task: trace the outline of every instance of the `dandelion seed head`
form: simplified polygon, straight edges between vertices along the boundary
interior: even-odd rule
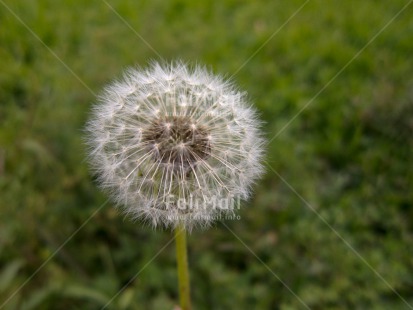
[[[175,227],[181,223],[188,231],[197,226],[207,226],[216,218],[226,213],[233,213],[240,200],[248,198],[253,184],[263,172],[262,162],[264,141],[261,134],[260,124],[255,111],[248,103],[246,94],[239,91],[229,82],[200,66],[190,68],[180,61],[169,65],[154,63],[146,70],[131,69],[126,72],[122,80],[113,83],[107,87],[94,107],[86,128],[90,162],[102,188],[106,189],[125,213],[137,219],[142,219],[154,226]]]

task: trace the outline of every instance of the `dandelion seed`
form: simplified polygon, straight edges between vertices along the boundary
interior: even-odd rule
[[[191,69],[181,62],[168,65],[154,63],[146,70],[131,69],[125,74],[122,81],[114,83],[106,88],[98,103],[94,106],[91,118],[87,125],[87,141],[90,148],[89,156],[94,170],[103,188],[108,190],[116,202],[133,218],[143,219],[155,226],[160,225],[175,228],[179,225],[189,230],[198,225],[204,226],[225,213],[233,213],[236,201],[248,198],[253,184],[262,173],[263,139],[260,132],[260,123],[254,110],[247,102],[245,93],[239,92],[231,83],[199,66]]]

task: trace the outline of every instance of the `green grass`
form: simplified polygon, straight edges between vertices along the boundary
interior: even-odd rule
[[[53,254],[51,258],[2,309],[100,309],[127,283],[126,288],[110,304],[109,309],[172,309],[178,302],[174,246],[170,245],[149,264],[145,265],[174,235],[168,231],[156,231],[125,219],[109,203],[98,209],[108,197],[99,191],[88,170],[82,138],[84,125],[91,105],[103,86],[131,65],[145,66],[150,59],[181,59],[204,64],[234,80],[250,97],[262,114],[269,143],[267,174],[257,186],[254,197],[240,212],[242,220],[225,222],[260,259],[262,263],[221,223],[206,231],[194,232],[189,238],[189,258],[194,309],[305,309],[291,291],[312,309],[410,309],[392,289],[413,306],[413,139],[413,18],[413,3],[387,26],[408,0],[382,1],[359,1],[311,0],[290,20],[291,15],[306,1],[224,1],[213,3],[193,1],[107,1],[148,44],[137,35],[102,1],[45,1],[0,1],[0,306]],[[55,256],[55,251],[97,210],[98,211]],[[29,31],[7,8],[6,4],[34,33]],[[365,45],[382,30],[375,40]],[[143,268],[137,278],[128,283]],[[259,49],[258,53],[243,65]]]

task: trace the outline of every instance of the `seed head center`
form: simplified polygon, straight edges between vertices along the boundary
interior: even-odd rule
[[[209,156],[211,148],[209,138],[208,140],[209,132],[203,126],[196,124],[189,116],[164,116],[156,119],[149,124],[143,133],[143,141],[147,144],[148,150],[152,153],[155,160],[167,165],[168,167],[172,166],[175,169],[193,167],[200,161],[205,159]]]

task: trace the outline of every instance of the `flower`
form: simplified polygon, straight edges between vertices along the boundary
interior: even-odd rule
[[[252,185],[263,172],[262,162],[264,141],[261,134],[259,121],[255,111],[247,102],[245,93],[241,93],[229,82],[198,65],[191,68],[181,62],[164,65],[154,62],[147,70],[133,69],[128,70],[121,81],[115,82],[107,87],[94,107],[87,128],[87,142],[90,148],[89,155],[92,166],[102,187],[107,190],[122,209],[134,218],[146,220],[155,227],[160,224],[174,228],[180,225],[189,230],[198,225],[207,225],[222,215],[233,214],[241,199],[249,198]]]

